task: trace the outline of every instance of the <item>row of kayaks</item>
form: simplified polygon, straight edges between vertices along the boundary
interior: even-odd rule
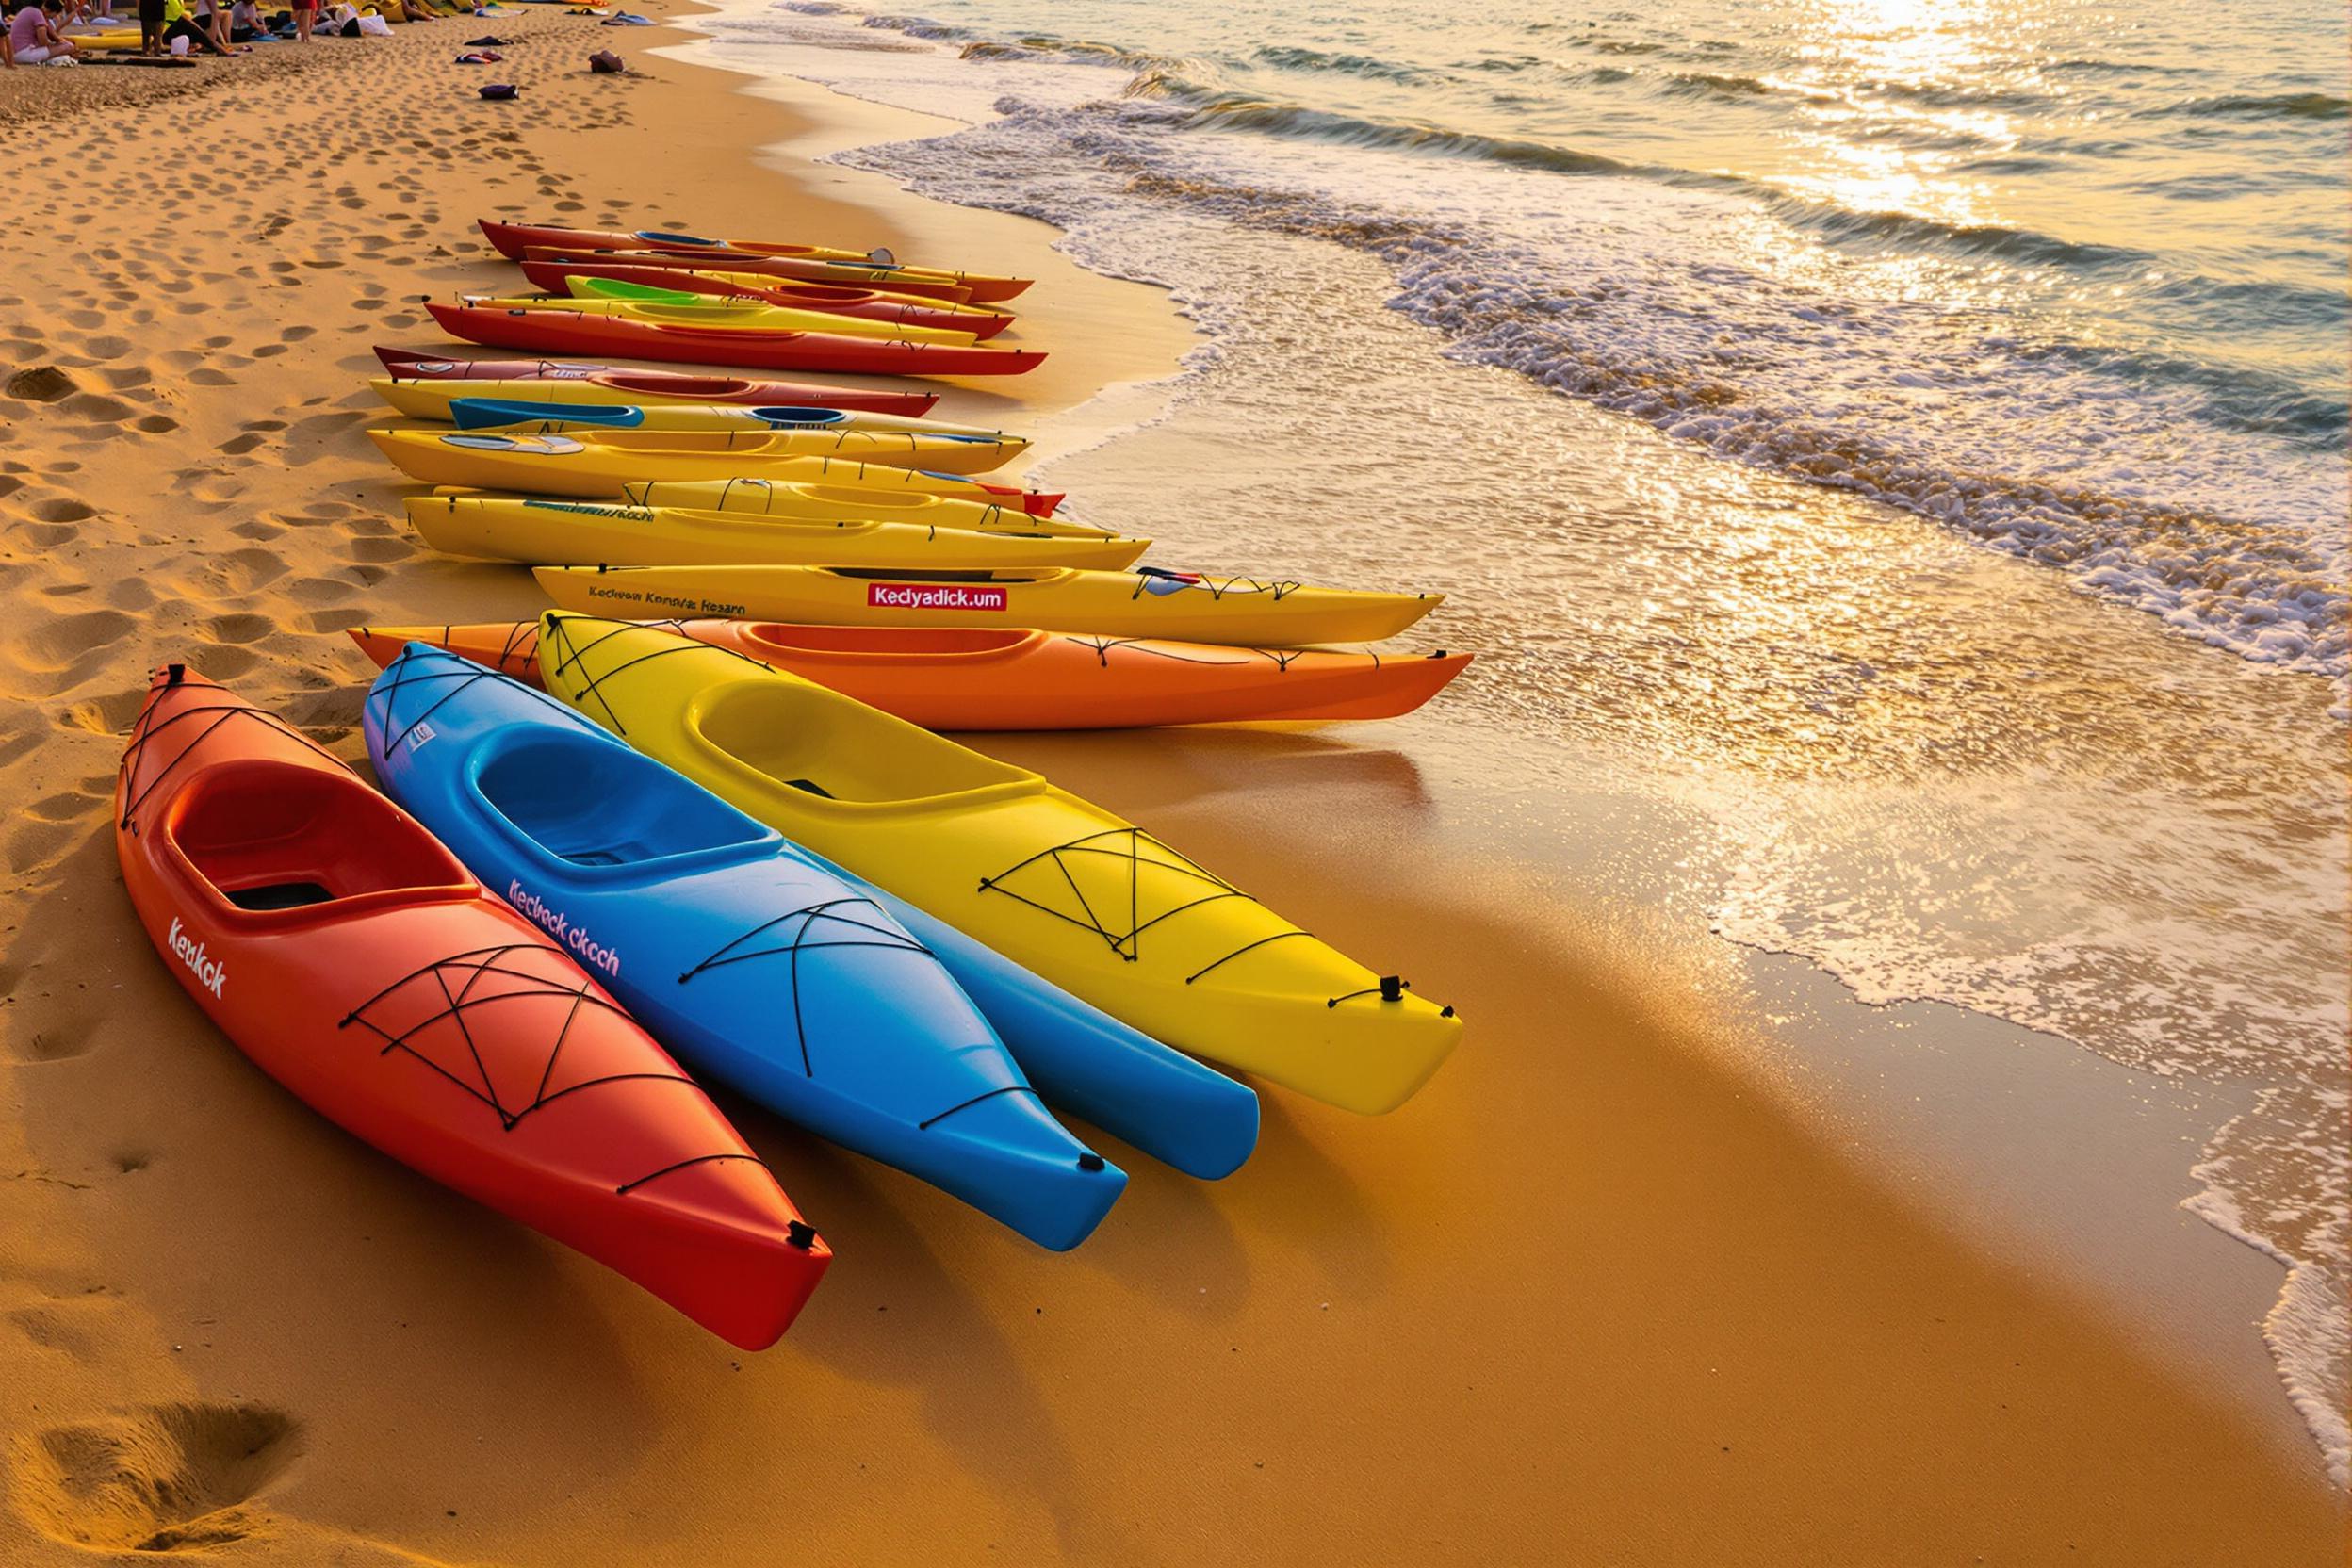
[[[1228,1175],[1255,1147],[1259,1101],[1234,1072],[1367,1115],[1401,1104],[1455,1048],[1460,1020],[1323,942],[1143,828],[939,731],[1390,718],[1426,702],[1469,662],[1308,645],[1379,640],[1415,622],[1438,598],[1172,572],[1138,562],[1150,543],[1067,516],[1061,496],[987,477],[1028,446],[1004,431],[929,420],[935,395],[542,359],[480,361],[379,351],[385,400],[428,427],[370,432],[403,473],[433,487],[406,500],[416,531],[448,555],[526,564],[556,608],[531,621],[354,630],[378,673],[362,709],[374,790],[293,728],[177,664],[156,674],[118,781],[118,846],[134,905],[174,976],[254,1060],[330,1118],[412,1166],[604,1262],[738,1345],[772,1343],[812,1291],[831,1253],[705,1088],[720,1087],[813,1134],[923,1178],[1046,1248],[1074,1247],[1100,1224],[1128,1178],[1058,1119],[1064,1112],[1195,1178]],[[1003,312],[1021,281],[906,267],[880,253],[484,223],[494,245],[538,267],[556,250],[593,258],[533,279],[565,285],[570,300],[500,303],[501,315],[662,326],[706,293],[729,310],[799,311],[828,290],[881,311],[839,338],[877,349],[1007,351],[870,335]],[[679,262],[725,262],[680,301],[647,297]],[[782,339],[812,335],[773,320],[729,330]]]
[[[1404,630],[1439,604],[1441,596],[1337,589],[1282,579],[1222,577],[1140,564],[1152,542],[1062,516],[1063,497],[990,477],[1028,445],[1013,433],[816,400],[790,403],[659,400],[660,374],[563,366],[561,373],[480,377],[402,374],[404,362],[389,357],[376,389],[398,409],[450,422],[369,433],[403,474],[436,488],[406,499],[412,526],[444,553],[531,564],[552,602],[568,609],[638,619],[738,619],[848,627],[1042,630],[1225,645],[1277,646],[1380,641]],[[825,388],[793,388],[821,400]]]
[[[427,306],[441,328],[465,342],[534,353],[607,355],[767,369],[808,369],[910,377],[1022,374],[1043,362],[1043,352],[991,344],[1015,319],[1004,303],[1026,289],[1029,281],[904,265],[886,253],[716,238],[659,231],[590,231],[556,225],[523,225],[483,220],[482,231],[500,253],[522,264],[526,281],[547,292],[534,296],[470,296]]]
[[[1189,1174],[1215,1179],[1245,1161],[1257,1136],[1255,1095],[1197,1056],[1364,1113],[1391,1109],[1427,1080],[1459,1037],[1453,1013],[1356,964],[1149,833],[1040,779],[715,642],[657,628],[549,612],[533,629],[537,684],[419,642],[388,657],[363,707],[379,796],[293,728],[176,665],[157,674],[118,778],[118,848],[134,905],[174,976],[256,1062],[332,1119],[418,1169],[611,1265],[730,1341],[757,1348],[783,1332],[830,1254],[700,1085],[716,1083],[822,1136],[918,1175],[1047,1247],[1073,1247],[1100,1223],[1127,1178],[1054,1119],[1060,1107]]]

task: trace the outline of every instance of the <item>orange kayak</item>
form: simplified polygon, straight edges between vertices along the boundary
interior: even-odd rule
[[[133,906],[173,978],[254,1063],[332,1121],[418,1171],[607,1265],[736,1346],[761,1348],[784,1332],[824,1273],[831,1255],[718,1108],[568,953],[479,883],[434,836],[293,728],[175,664],[155,675],[119,774],[115,813],[121,870]],[[569,947],[597,966],[619,961],[580,929]]]
[[[1011,629],[921,629],[806,626],[717,618],[659,623],[680,634],[759,660],[933,730],[1021,730],[1135,727],[1226,722],[1364,720],[1396,717],[1423,705],[1464,668],[1473,656],[1442,652],[1413,657],[1321,650],[1261,649]],[[411,641],[427,643],[537,684],[537,622],[352,629],[349,634],[378,666],[388,665]]]

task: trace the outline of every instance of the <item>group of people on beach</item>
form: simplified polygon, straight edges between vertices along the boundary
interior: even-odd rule
[[[262,38],[285,36],[306,41],[311,36],[318,0],[286,0],[287,8],[270,19],[262,16],[259,0],[139,0],[139,53],[148,57],[199,51],[226,57]],[[14,14],[0,40],[0,69],[90,58],[90,35],[111,31],[113,0],[8,0]]]
[[[419,0],[372,0],[371,11],[339,0],[321,17],[322,0],[274,0],[285,8],[265,17],[261,0],[138,0],[140,56],[152,57],[198,52],[222,56],[242,52],[260,40],[311,41],[317,27],[352,36],[389,32],[385,20],[422,21],[449,14]],[[115,30],[114,0],[0,0],[9,14],[7,27],[0,31],[0,69],[91,58],[93,37]]]

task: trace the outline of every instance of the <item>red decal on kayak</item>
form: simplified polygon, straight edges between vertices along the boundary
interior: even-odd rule
[[[923,586],[877,582],[869,585],[868,601],[869,608],[939,611],[1004,612],[1008,607],[1008,592],[1003,587],[973,587],[959,585]]]

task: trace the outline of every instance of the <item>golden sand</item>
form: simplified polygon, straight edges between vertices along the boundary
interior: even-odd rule
[[[431,559],[404,535],[392,477],[368,446],[369,344],[433,342],[416,297],[512,282],[470,236],[476,213],[806,232],[1038,274],[1019,336],[1058,351],[1038,376],[952,397],[944,416],[1028,418],[1169,365],[1186,339],[1162,300],[1075,270],[1032,222],[899,200],[883,214],[831,199],[844,177],[751,151],[805,129],[790,103],[727,92],[734,79],[643,54],[672,38],[533,12],[178,74],[84,71],[0,83],[11,135],[10,268],[0,291],[0,378],[50,365],[71,384],[0,402],[0,863],[7,867],[0,1016],[0,1564],[84,1561],[88,1550],[198,1551],[235,1563],[2318,1563],[2343,1560],[2342,1518],[2319,1477],[2077,1298],[1982,1252],[1888,1195],[1697,1046],[1699,1022],[1668,1004],[1634,1007],[1610,958],[1563,926],[1426,902],[1438,872],[1392,845],[1374,874],[1287,852],[1244,807],[1166,801],[1175,747],[1006,744],[1177,841],[1351,953],[1416,953],[1415,983],[1469,1018],[1464,1050],[1415,1103],[1370,1122],[1270,1092],[1260,1154],[1226,1183],[1199,1184],[1130,1157],[1135,1182],[1098,1236],[1070,1256],[1044,1254],[928,1187],[741,1110],[740,1123],[841,1254],[811,1307],[777,1349],[738,1354],[611,1275],[358,1146],[253,1070],[187,1003],[139,932],[116,878],[106,800],[148,666],[184,658],[354,759],[367,665],[336,632],[354,623],[521,617],[539,607],[523,572]],[[494,27],[522,101],[482,106],[454,44]],[[590,77],[581,58],[611,45],[645,74]],[[118,157],[85,152],[94,113]]]

